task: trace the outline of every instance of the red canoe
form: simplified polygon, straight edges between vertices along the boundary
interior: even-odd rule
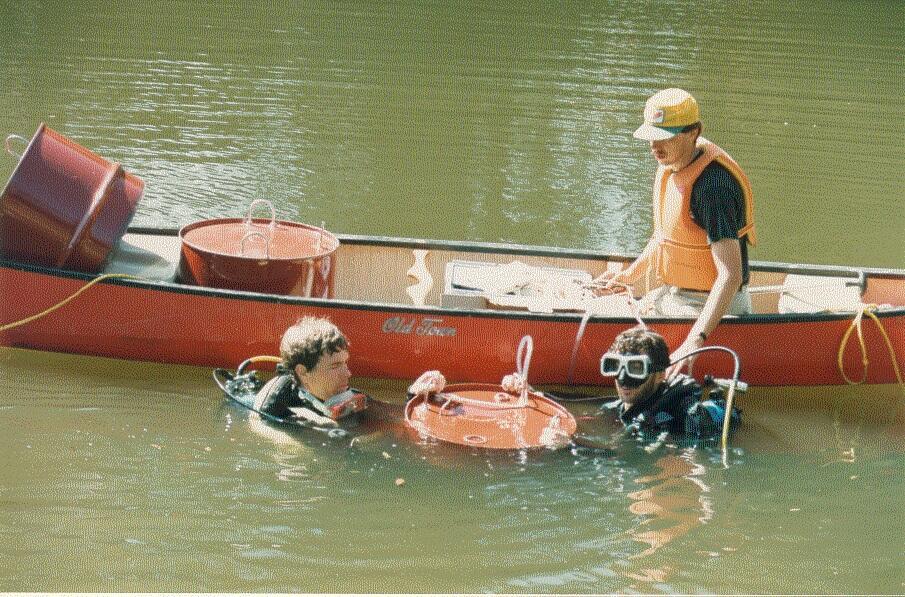
[[[602,384],[598,360],[618,333],[638,323],[630,312],[585,317],[577,287],[608,268],[622,268],[630,257],[562,249],[494,244],[339,235],[340,245],[335,254],[335,285],[333,298],[312,298],[193,286],[173,281],[181,253],[177,231],[133,228],[113,252],[104,271],[132,273],[140,279],[104,279],[61,308],[31,322],[0,332],[1,345],[52,351],[214,367],[232,367],[250,355],[276,354],[281,333],[302,315],[328,316],[351,338],[353,373],[365,377],[414,379],[427,369],[440,369],[450,381],[496,383],[513,369],[513,357],[523,335],[534,337],[534,355],[530,375],[533,384]],[[754,315],[726,318],[707,342],[733,348],[742,359],[742,379],[753,385],[813,385],[846,383],[836,363],[839,347],[862,303],[880,305],[873,319],[864,315],[861,328],[869,361],[867,383],[891,383],[897,379],[886,337],[901,369],[905,367],[905,271],[753,262],[751,286],[756,287]],[[16,322],[51,307],[85,286],[94,275],[0,260],[0,325]],[[694,319],[644,318],[675,347],[684,339]],[[864,368],[856,332],[852,333],[842,359],[847,377],[860,380]],[[718,354],[704,354],[697,370],[731,377],[731,362]]]

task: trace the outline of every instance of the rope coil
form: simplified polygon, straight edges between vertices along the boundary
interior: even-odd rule
[[[529,386],[527,378],[533,351],[533,339],[530,335],[526,335],[521,340],[516,355],[516,373],[522,386],[521,388],[518,406],[525,407],[528,403],[528,392]]]
[[[533,351],[533,338],[529,335],[524,335],[521,340],[516,352],[516,373],[505,376],[501,385],[505,386],[513,384],[506,382],[513,382],[518,388],[518,401],[510,401],[511,394],[506,392],[496,392],[493,402],[466,397],[450,392],[444,392],[445,380],[438,371],[425,371],[409,388],[409,392],[416,396],[421,396],[426,399],[431,396],[445,400],[439,410],[440,414],[451,404],[468,404],[492,410],[505,410],[522,409],[530,406],[529,396],[530,386],[527,380]],[[514,389],[507,392],[515,393]]]
[[[905,394],[905,386],[895,350],[884,326],[875,313],[880,307],[876,304],[862,304],[842,338],[837,356],[837,366],[842,377],[849,385],[858,385],[866,383],[869,363],[866,344],[864,340],[862,325],[864,314],[874,321],[887,347],[898,383]],[[843,357],[853,331],[856,332],[860,348],[863,369],[861,379],[857,380],[850,379],[844,369]]]

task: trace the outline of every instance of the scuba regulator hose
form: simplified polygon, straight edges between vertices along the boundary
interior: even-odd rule
[[[251,357],[243,361],[236,369],[234,376],[238,377],[244,374],[247,367],[252,364],[260,362],[278,364],[283,363],[280,357],[268,355],[261,355]],[[226,383],[228,379],[226,376],[227,370],[218,368],[214,370],[213,375],[215,382],[223,392],[230,393]]]
[[[709,351],[718,351],[727,353],[731,355],[734,361],[734,367],[733,376],[730,382],[726,399],[726,408],[724,416],[721,439],[721,448],[723,452],[724,462],[726,458],[728,446],[728,438],[734,397],[737,387],[741,384],[743,392],[748,385],[739,381],[741,367],[740,360],[736,352],[726,347],[720,346],[705,346],[691,352],[679,359],[670,363],[670,366],[687,359],[692,356]]]

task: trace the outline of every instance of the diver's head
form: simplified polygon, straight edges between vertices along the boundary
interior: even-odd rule
[[[280,349],[283,364],[306,390],[318,398],[325,400],[347,389],[351,375],[348,368],[349,350],[349,342],[338,328],[327,319],[307,316],[302,318],[295,324],[286,330],[281,340]]]
[[[609,349],[601,358],[601,373],[605,376],[615,378],[615,385],[620,399],[629,406],[642,402],[652,395],[665,376],[665,370],[669,364],[669,351],[668,346],[662,336],[645,328],[635,327],[619,334]]]

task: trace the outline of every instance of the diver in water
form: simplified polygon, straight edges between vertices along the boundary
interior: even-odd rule
[[[367,409],[369,398],[366,394],[349,387],[351,373],[348,367],[349,353],[349,342],[339,329],[327,319],[307,316],[302,318],[285,332],[280,343],[280,354],[282,362],[278,367],[278,374],[260,389],[255,399],[254,408],[259,411],[284,420],[303,419],[316,425],[335,427],[338,420]]]
[[[626,427],[638,433],[666,431],[695,438],[712,438],[720,435],[725,415],[726,401],[719,389],[711,391],[707,398],[702,400],[703,387],[690,377],[682,373],[667,381],[665,371],[670,364],[668,347],[663,337],[652,331],[637,327],[621,332],[601,359],[601,373],[608,377],[614,377],[618,400],[604,404],[603,409],[615,412]],[[740,410],[733,408],[730,429],[737,427],[740,421]]]

